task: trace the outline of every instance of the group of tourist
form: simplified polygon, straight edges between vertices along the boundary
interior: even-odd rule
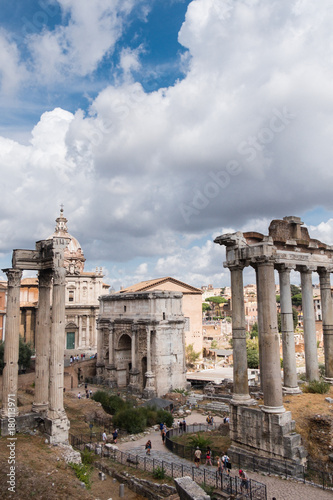
[[[74,362],[83,361],[86,359],[86,355],[85,353],[81,353],[81,355],[78,354],[73,356],[72,354],[70,357],[70,364],[71,366]],[[97,358],[97,353],[90,355],[89,359],[92,359]]]
[[[87,382],[85,385],[85,396],[87,399],[92,397],[93,393],[91,389],[90,391],[88,388]],[[78,399],[81,399],[82,395],[81,397],[81,392],[78,392]]]
[[[184,420],[178,420],[177,425],[180,430],[184,432],[186,432],[186,426],[187,426],[185,418],[182,419]]]

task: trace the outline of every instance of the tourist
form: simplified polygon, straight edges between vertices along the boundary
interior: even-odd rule
[[[163,433],[163,431],[164,424],[165,423],[161,422],[159,427],[160,429],[161,437]]]
[[[91,398],[93,394],[92,390],[89,391],[90,398]]]
[[[77,398],[78,396],[79,401],[81,398],[81,393],[79,392]]]
[[[104,431],[102,435],[102,438],[103,446],[105,445],[107,440],[107,436],[105,430]]]
[[[183,431],[186,432],[186,422],[184,417],[183,422]]]
[[[243,494],[243,489],[247,490],[246,491],[246,492],[248,491],[249,481],[248,477],[246,472],[242,470],[239,470],[239,476],[241,480],[241,491]]]
[[[194,454],[194,460],[196,467],[199,467],[201,458],[201,449],[200,451],[199,447],[198,445]]]
[[[220,476],[222,475],[223,468],[222,465],[222,461],[220,457],[217,457],[217,471]]]
[[[150,450],[151,452],[152,445],[150,440],[148,440],[145,446],[147,456],[148,455],[150,455]]]
[[[206,465],[211,466],[212,466],[211,455],[211,450],[209,446],[207,446],[206,457]]]
[[[112,435],[113,437],[113,442],[116,444],[117,443],[118,431],[119,430],[115,429]]]
[[[227,472],[227,475],[231,474],[230,473],[231,465],[230,460],[227,454],[224,454],[222,458],[222,460],[223,470]]]
[[[183,431],[183,423],[181,420],[179,423],[179,427],[181,432]]]
[[[89,398],[89,392],[87,388],[86,391],[86,398]]]

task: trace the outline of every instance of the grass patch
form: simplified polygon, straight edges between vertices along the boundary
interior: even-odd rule
[[[70,462],[69,465],[74,471],[78,479],[85,484],[85,485],[88,490],[91,489],[91,479],[92,471],[93,471],[92,467],[84,464],[77,464]]]
[[[328,393],[330,389],[330,384],[322,380],[316,381],[318,380],[314,380],[307,383],[309,384],[304,384],[302,387],[303,392],[307,393],[311,393],[324,394]]]

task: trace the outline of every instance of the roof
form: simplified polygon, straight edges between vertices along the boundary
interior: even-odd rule
[[[21,287],[22,285],[29,286],[37,286],[38,284],[38,279],[36,278],[25,278],[21,280]]]
[[[116,293],[136,292],[143,291],[147,291],[152,289],[156,289],[159,285],[164,284],[168,282],[175,284],[181,287],[185,288],[184,293],[189,293],[202,294],[202,290],[187,284],[176,279],[171,277],[165,277],[161,278],[157,278],[152,280],[143,281],[125,288]]]
[[[153,398],[143,403],[143,406],[148,406],[155,407],[158,409],[162,409],[170,407],[173,408],[174,402],[172,401],[156,397]]]

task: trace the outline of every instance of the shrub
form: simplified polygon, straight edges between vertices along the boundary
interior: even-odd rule
[[[156,479],[164,479],[165,477],[165,471],[162,467],[161,469],[159,466],[153,471],[153,477]]]
[[[137,409],[131,408],[119,411],[113,418],[113,422],[115,427],[119,427],[125,430],[130,433],[137,433],[141,432],[145,429],[147,421],[144,412]]]
[[[83,464],[88,466],[93,464],[95,460],[95,454],[91,451],[85,448],[81,453],[81,457],[82,461]]]
[[[76,475],[79,480],[85,484],[87,489],[91,489],[91,481],[92,467],[88,466],[84,464],[79,464],[71,463],[70,461],[69,466],[74,470]]]
[[[196,448],[197,446],[201,449],[203,448],[207,448],[207,446],[211,446],[212,445],[212,441],[209,437],[207,438],[203,435],[201,433],[197,433],[197,434],[190,437],[188,441],[193,448]]]
[[[161,409],[157,411],[157,419],[155,423],[163,422],[165,423],[167,427],[171,427],[173,423],[174,419],[171,413],[165,410]]]
[[[303,385],[302,388],[303,392],[308,393],[315,393],[324,394],[328,392],[330,388],[330,384],[322,380],[318,381],[316,380],[312,380],[314,381],[311,381],[307,384]]]
[[[104,410],[109,414],[113,415],[119,411],[124,409],[130,405],[124,401],[118,396],[114,395],[110,395],[104,391],[100,390],[93,394],[92,399],[101,403]]]
[[[323,378],[325,377],[325,365],[324,363],[320,363],[319,365],[319,369],[320,377]]]

